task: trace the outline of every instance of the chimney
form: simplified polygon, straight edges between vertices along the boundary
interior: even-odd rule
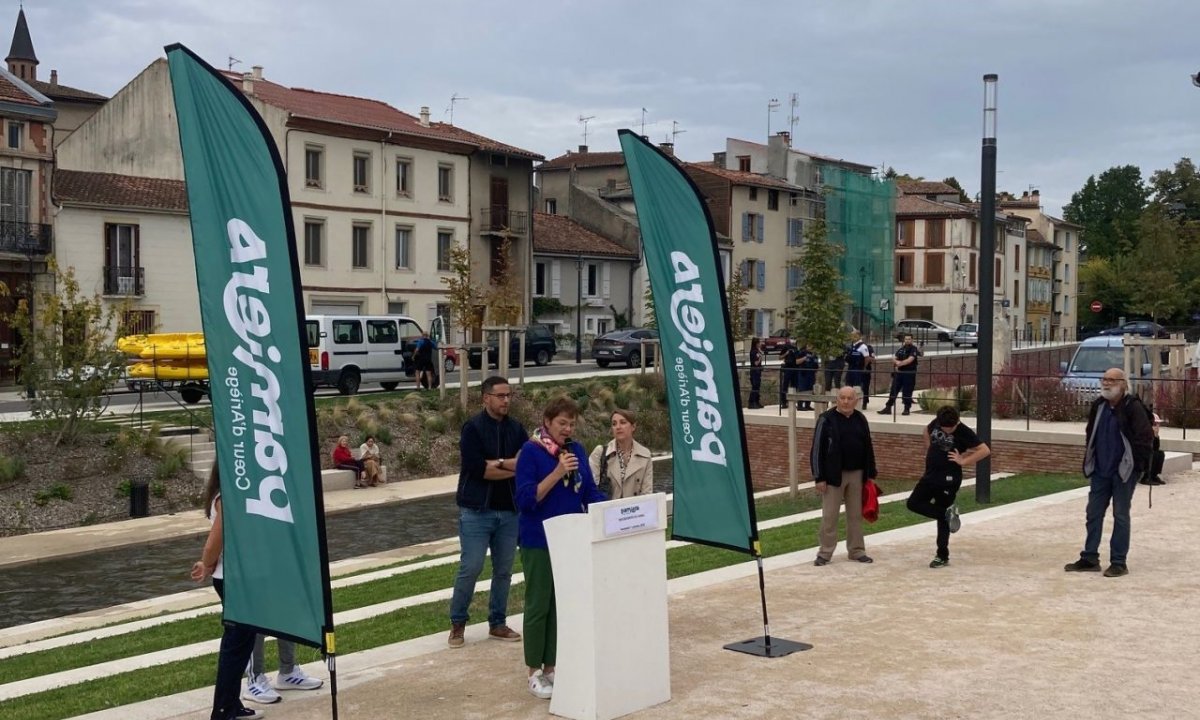
[[[252,73],[244,73],[242,77],[242,88],[244,93],[248,95],[254,95],[254,78]]]
[[[1028,199],[1029,196],[1029,192],[1027,191],[1023,191],[1022,198],[1023,199]]]
[[[586,154],[588,151],[588,146],[581,143],[578,147],[578,153],[581,154]]]
[[[421,106],[420,111],[420,125],[423,127],[430,127],[430,108],[427,106]]]
[[[56,69],[52,69],[50,76],[50,86],[58,86],[58,77]]]
[[[723,151],[719,152],[713,152],[713,165],[719,168],[724,168],[726,164],[726,159],[727,157],[726,152]]]
[[[1040,199],[1040,192],[1038,189],[1034,189],[1031,194],[1034,199]]]
[[[791,140],[789,131],[781,131],[777,133],[780,137],[782,137],[787,147],[791,148]]]
[[[263,66],[259,65],[254,65],[256,66],[252,66],[252,71],[253,79],[257,81],[263,79]]]
[[[663,142],[659,144],[659,148],[667,155],[674,158],[674,144],[670,142]]]

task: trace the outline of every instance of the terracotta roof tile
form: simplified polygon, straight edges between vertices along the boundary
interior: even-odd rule
[[[874,170],[874,166],[855,162],[844,159],[811,152],[801,149],[789,146],[789,150],[807,156],[815,161],[822,162],[829,164],[839,164],[853,166],[859,169],[869,172]],[[739,142],[758,146],[764,148],[768,148],[769,144],[734,138]]]
[[[582,254],[590,256],[598,255],[632,259],[636,258],[637,254],[594,232],[565,216],[534,212],[534,253],[545,253]]]
[[[29,80],[27,81],[34,89],[52,99],[58,100],[91,102],[102,103],[108,100],[106,96],[75,88],[59,84],[53,84],[37,80]]]
[[[896,214],[898,218],[904,216],[937,216],[974,217],[978,213],[972,208],[964,205],[930,200],[918,195],[901,195],[896,202]]]
[[[1053,243],[1049,242],[1045,238],[1037,229],[1031,228],[1027,228],[1026,233],[1026,238],[1027,244],[1047,246],[1053,246]]]
[[[431,123],[424,127],[417,117],[403,112],[381,101],[299,88],[289,88],[267,80],[260,79],[253,82],[253,95],[266,103],[300,116],[329,122],[368,127],[409,135],[458,142],[480,150],[510,154],[534,160],[543,159],[540,154],[513,146],[443,123]],[[242,88],[242,76],[236,73],[222,72],[238,88]]]
[[[615,167],[624,166],[625,162],[622,151],[606,152],[573,152],[569,151],[565,154],[548,160],[537,167],[539,171],[567,170],[573,166],[578,168],[601,167]]]
[[[896,184],[900,193],[907,195],[959,195],[959,191],[946,183],[938,181],[911,180],[897,179]]]
[[[9,81],[6,77],[0,76],[0,100],[19,104],[35,106],[42,106],[42,103],[28,93],[13,82]]]
[[[56,169],[53,176],[53,193],[56,203],[70,203],[97,206],[138,208],[187,212],[188,206],[185,183],[181,181],[106,173],[87,172]]]
[[[717,166],[710,162],[701,163],[684,163],[685,166],[713,174],[723,178],[734,184],[787,190],[792,191],[804,191],[802,187],[791,184],[783,180],[769,176],[754,173],[731,170]]]

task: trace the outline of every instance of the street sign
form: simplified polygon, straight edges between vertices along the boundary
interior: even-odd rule
[[[1101,301],[1097,300],[1093,300],[1090,304],[1090,310],[1094,313],[1100,313],[1103,309],[1103,305]]]
[[[889,299],[885,298],[879,300],[879,309],[882,311],[888,311],[890,304]]]

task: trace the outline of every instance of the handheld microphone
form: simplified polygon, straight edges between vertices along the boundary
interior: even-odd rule
[[[559,453],[560,458],[564,454],[571,454],[574,452],[569,448],[573,440],[568,436],[560,446]],[[564,477],[564,485],[567,485],[574,481],[577,475],[578,470],[570,470]]]

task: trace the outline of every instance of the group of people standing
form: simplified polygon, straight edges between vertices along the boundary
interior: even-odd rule
[[[637,423],[635,414],[619,408],[610,415],[612,441],[595,447],[589,456],[581,444],[572,439],[580,409],[573,399],[563,396],[552,399],[543,410],[541,426],[531,434],[508,413],[513,391],[505,378],[493,375],[481,384],[483,410],[464,424],[460,438],[461,468],[456,498],[459,509],[461,559],[451,598],[449,648],[463,648],[470,602],[487,553],[492,555],[492,572],[488,619],[489,638],[512,642],[523,641],[528,690],[539,699],[552,697],[556,665],[557,621],[552,567],[543,521],[560,515],[585,512],[592,502],[653,492],[653,467],[649,450],[634,439]],[[513,561],[519,545],[523,569],[525,594],[523,636],[507,626],[507,607]]]
[[[826,368],[825,387],[832,389],[844,385],[856,388],[859,392],[863,410],[868,407],[877,356],[874,347],[856,330],[839,356],[832,359]],[[811,392],[816,385],[817,373],[821,366],[820,358],[802,342],[799,346],[789,346],[782,354],[779,388],[779,408],[787,408],[787,393],[793,389],[801,393]],[[912,335],[906,335],[892,358],[891,382],[887,401],[880,414],[890,413],[898,396],[902,395],[904,403],[903,415],[910,415],[917,371],[921,350],[913,342]],[[761,402],[761,383],[765,359],[759,338],[751,339],[750,354],[750,370],[751,390],[747,408],[758,409],[764,407]],[[797,401],[797,410],[812,410],[811,401]]]
[[[1064,566],[1067,572],[1101,572],[1099,549],[1104,520],[1111,504],[1114,521],[1109,547],[1110,564],[1102,570],[1105,577],[1120,577],[1129,573],[1127,561],[1131,533],[1130,506],[1137,484],[1161,484],[1161,463],[1156,466],[1153,416],[1137,396],[1130,394],[1124,371],[1111,367],[1101,379],[1101,396],[1091,404],[1086,428],[1083,473],[1090,483],[1085,520],[1085,540],[1079,559]],[[821,414],[814,428],[810,462],[816,491],[823,495],[818,554],[813,565],[820,567],[829,565],[836,547],[838,519],[843,505],[846,513],[846,551],[849,559],[861,563],[874,562],[866,552],[863,529],[862,498],[864,483],[879,476],[868,419],[856,409],[860,390],[848,385],[838,389],[836,406]],[[929,568],[944,568],[950,564],[949,537],[960,529],[961,521],[955,499],[963,480],[963,470],[990,456],[992,450],[961,419],[955,407],[943,406],[924,430],[925,467],[907,502],[909,510],[936,520],[936,552]]]

